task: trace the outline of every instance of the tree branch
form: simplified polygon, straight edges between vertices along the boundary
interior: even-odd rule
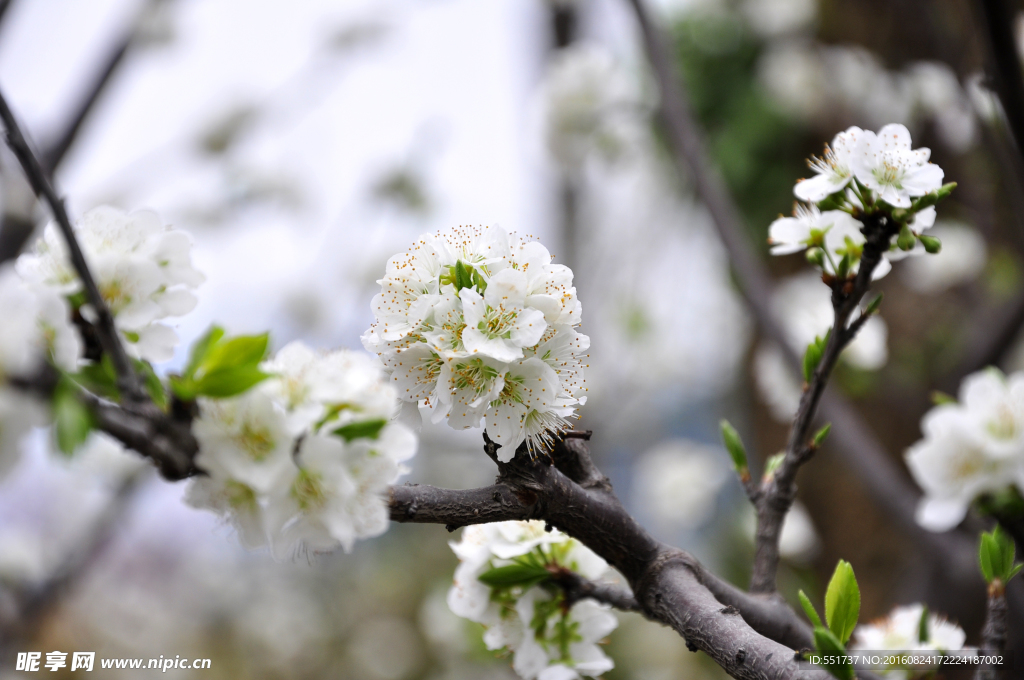
[[[73,266],[82,282],[86,299],[93,308],[97,318],[96,325],[104,351],[109,355],[117,377],[118,387],[122,394],[131,400],[144,403],[146,399],[116,330],[112,316],[95,282],[75,235],[63,202],[55,191],[38,159],[29,146],[4,96],[0,92],[0,116],[7,133],[7,143],[18,159],[35,193],[46,200],[65,239]]]
[[[1003,584],[997,580],[989,586],[985,623],[982,632],[982,642],[979,654],[985,656],[1002,656],[1006,646],[1009,612]],[[974,680],[999,680],[1003,675],[1000,666],[987,664],[979,666]]]
[[[566,596],[567,606],[571,606],[582,599],[590,599],[607,604],[612,607],[621,610],[642,613],[639,604],[631,592],[626,589],[611,584],[598,582],[587,579],[568,569],[561,568],[552,573],[552,580],[562,588]]]
[[[987,42],[991,72],[997,93],[1002,103],[1008,126],[1015,140],[1019,151],[1023,149],[1024,141],[1024,77],[1013,31],[1015,24],[1016,8],[1006,0],[981,0],[977,5],[981,13],[986,31]]]

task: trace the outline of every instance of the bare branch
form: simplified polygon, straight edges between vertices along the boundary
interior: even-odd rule
[[[638,602],[630,591],[612,584],[598,582],[587,579],[568,569],[559,569],[552,574],[552,580],[564,590],[568,607],[582,599],[590,599],[607,604],[617,609],[642,613]]]
[[[985,656],[1001,656],[1004,652],[1006,646],[1008,627],[1009,610],[1005,596],[1004,585],[996,580],[989,588],[985,622],[982,632],[982,642],[979,654]],[[975,676],[975,680],[1000,680],[1004,675],[1000,666],[986,664],[979,667]]]
[[[54,189],[36,156],[29,146],[4,96],[0,92],[0,116],[7,133],[7,143],[18,159],[36,195],[44,198],[50,207],[66,241],[73,266],[82,282],[86,298],[94,310],[97,318],[96,325],[104,350],[111,358],[120,391],[130,399],[144,403],[146,399],[116,330],[112,316],[97,286],[75,235],[63,202]]]
[[[1006,0],[983,0],[976,4],[982,16],[987,33],[990,68],[997,93],[1003,106],[1008,126],[1017,144],[1018,151],[1024,149],[1024,90],[1024,74],[1021,67],[1014,32],[1016,9],[1014,5]]]

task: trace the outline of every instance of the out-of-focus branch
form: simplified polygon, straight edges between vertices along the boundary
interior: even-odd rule
[[[780,346],[794,370],[799,370],[800,361],[769,309],[773,285],[764,265],[751,249],[744,232],[739,214],[731,200],[721,178],[710,161],[700,130],[681,87],[663,33],[652,21],[642,0],[630,0],[638,20],[648,58],[652,65],[661,94],[662,116],[673,157],[678,167],[687,174],[710,213],[727,250],[740,291],[762,332]],[[890,461],[884,449],[853,408],[837,394],[831,393],[821,397],[821,414],[835,426],[829,440],[836,444],[845,461],[857,474],[876,503],[883,509],[928,553],[947,562],[955,574],[974,574],[973,539],[957,533],[932,534],[915,525],[914,510],[919,493],[899,468]]]
[[[151,0],[150,5],[143,9],[142,16],[113,46],[92,83],[69,117],[57,138],[41,153],[41,163],[48,176],[52,176],[77,138],[84,123],[107,88],[136,40],[141,25],[146,14],[157,0]],[[20,209],[11,211],[6,202],[4,212],[0,220],[0,264],[18,256],[32,234],[34,226],[31,219],[31,205],[27,212]],[[11,0],[0,0],[0,22]],[[13,181],[5,177],[5,182]],[[5,194],[10,192],[5,186]]]
[[[76,237],[62,199],[58,196],[40,162],[29,146],[4,96],[0,92],[0,117],[6,130],[7,143],[18,159],[34,192],[48,203],[67,244],[71,261],[82,283],[86,298],[96,314],[96,325],[105,354],[109,355],[117,377],[118,389],[129,399],[143,404],[146,399],[116,330],[112,316],[95,282]]]
[[[986,612],[986,618],[982,633],[982,643],[978,655],[987,656],[1002,656],[1006,647],[1009,611],[1005,595],[1004,584],[996,580],[989,587]],[[1000,680],[1003,676],[1000,665],[984,664],[979,667],[975,676],[975,680]]]
[[[1014,33],[1016,14],[1015,4],[1005,0],[982,0],[976,4],[980,11],[986,31],[991,73],[997,93],[1003,106],[1008,126],[1017,144],[1018,151],[1024,148],[1024,79]]]

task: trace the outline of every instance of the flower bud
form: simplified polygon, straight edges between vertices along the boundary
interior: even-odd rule
[[[940,252],[941,248],[941,242],[938,238],[924,235],[917,236],[927,252],[931,254],[936,254]]]

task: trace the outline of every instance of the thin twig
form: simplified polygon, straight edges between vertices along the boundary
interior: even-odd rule
[[[611,584],[594,581],[583,577],[571,570],[563,568],[559,568],[552,573],[552,580],[563,589],[566,597],[566,605],[570,606],[583,599],[592,599],[623,611],[641,612],[640,606],[633,594],[627,589]]]
[[[146,398],[118,335],[112,316],[96,284],[74,232],[63,202],[54,189],[36,156],[29,146],[4,96],[0,91],[0,118],[5,126],[8,145],[17,157],[35,193],[48,203],[67,244],[72,263],[83,285],[84,292],[96,315],[96,325],[104,351],[109,355],[116,374],[118,387],[122,394],[135,401],[144,402]]]

